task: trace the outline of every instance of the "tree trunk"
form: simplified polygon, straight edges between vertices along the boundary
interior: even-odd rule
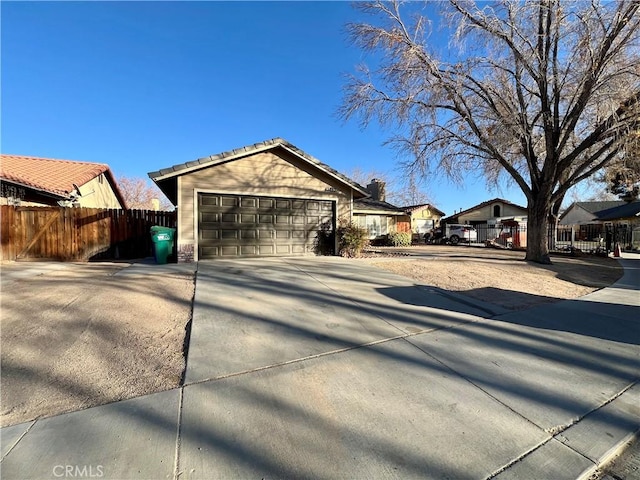
[[[543,264],[551,264],[548,243],[548,230],[551,207],[550,203],[538,197],[528,202],[527,237],[527,247],[525,260]]]

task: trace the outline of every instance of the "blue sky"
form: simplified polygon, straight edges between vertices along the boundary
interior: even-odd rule
[[[383,172],[391,179],[398,176],[396,153],[382,143],[393,133],[371,126],[363,131],[354,120],[346,123],[335,115],[341,101],[345,73],[354,72],[357,64],[373,60],[348,43],[344,31],[345,23],[363,18],[346,2],[1,2],[2,39],[2,153],[108,163],[114,174],[146,178],[148,172],[280,136],[346,175],[354,170]],[[488,191],[482,179],[470,179],[461,187],[441,177],[424,182],[427,195],[447,215],[497,196],[525,205],[524,197],[516,188]]]

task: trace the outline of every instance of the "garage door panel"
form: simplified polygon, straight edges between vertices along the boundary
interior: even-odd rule
[[[291,254],[305,254],[306,252],[306,247],[303,245],[299,245],[293,244],[292,247]]]
[[[214,258],[219,256],[219,248],[214,246],[210,246],[202,245],[200,247],[200,255],[204,258]]]
[[[242,208],[252,208],[252,209],[256,208],[258,204],[258,200],[257,198],[243,197],[242,196],[240,204]]]
[[[279,254],[283,255],[287,255],[292,253],[291,250],[292,250],[291,245],[287,244],[283,244],[285,245],[276,245],[276,253]]]
[[[275,236],[275,232],[271,229],[258,229],[257,232],[257,238],[260,240],[267,240],[271,241]]]
[[[258,254],[257,246],[253,245],[242,245],[240,251],[241,255],[246,256],[254,256]]]
[[[239,256],[239,246],[235,245],[224,245],[220,247],[220,256],[235,257]]]
[[[220,235],[219,234],[219,230],[207,229],[203,230],[202,229],[201,235],[203,239],[208,240],[215,240],[219,239]]]
[[[221,199],[221,205],[224,207],[235,207],[239,205],[239,198],[235,196],[222,196]]]
[[[258,231],[254,229],[249,229],[251,230],[242,229],[244,230],[240,230],[240,235],[241,239],[250,240],[252,240],[258,238]]]
[[[224,229],[219,233],[221,233],[220,238],[223,240],[237,240],[239,237],[239,231],[237,230],[228,230]]]
[[[201,212],[201,222],[210,223],[216,223],[220,221],[220,217],[219,214],[215,213]]]
[[[328,201],[233,195],[207,194],[198,194],[199,221],[198,230],[199,258],[275,255],[302,255],[312,253],[316,236],[322,222],[328,221],[334,224],[334,205],[332,201]]]
[[[220,197],[211,195],[209,196],[203,196],[201,199],[201,205],[204,206],[218,206],[219,204],[219,198]]]

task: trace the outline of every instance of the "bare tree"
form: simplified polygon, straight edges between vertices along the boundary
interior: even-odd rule
[[[346,172],[347,177],[352,180],[364,187],[373,179],[377,178],[387,183],[387,186],[392,183],[391,179],[391,175],[387,172],[383,172],[374,168],[365,169],[359,166],[355,166],[350,170]]]
[[[547,0],[476,2],[469,0],[450,0],[426,5],[379,1],[355,4],[364,13],[374,16],[370,23],[351,24],[347,27],[353,41],[364,50],[374,53],[375,68],[362,67],[347,82],[341,114],[346,119],[357,117],[365,126],[374,119],[398,132],[389,141],[410,157],[403,167],[420,174],[440,170],[456,180],[466,171],[477,171],[495,186],[507,179],[516,183],[526,195],[528,211],[527,260],[550,264],[546,229],[558,214],[566,192],[573,186],[597,172],[615,159],[628,132],[637,130],[640,123],[640,1],[620,0],[616,2]],[[437,18],[450,40],[449,49],[439,53],[428,41],[434,24],[423,14],[431,9],[440,9]]]
[[[636,199],[640,196],[640,130],[629,134],[619,156],[605,168],[599,180],[607,185],[607,191],[626,201],[632,201]]]
[[[173,206],[155,184],[149,184],[148,180],[142,178],[121,176],[117,180],[119,189],[123,196],[129,209],[135,209],[150,210],[154,209],[163,210],[172,210]]]
[[[347,172],[347,176],[354,181],[359,184],[366,187],[372,179],[378,179],[386,183],[386,200],[390,203],[401,207],[403,206],[432,203],[429,196],[426,192],[426,186],[414,174],[404,175],[395,175],[374,169],[365,170],[357,166]]]

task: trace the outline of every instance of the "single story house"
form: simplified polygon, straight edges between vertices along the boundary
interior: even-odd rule
[[[640,200],[636,200],[631,202],[624,202],[624,204],[596,212],[597,220],[601,222],[608,222],[627,223],[635,226],[640,225]]]
[[[574,202],[560,215],[559,222],[560,225],[576,225],[600,223],[599,213],[607,211],[609,213],[614,209],[624,206],[628,202],[620,201],[591,201],[587,202]],[[615,210],[613,215],[616,215]]]
[[[108,165],[104,164],[15,155],[0,154],[0,204],[19,206],[56,206],[124,209],[126,204],[123,196],[117,185]]]
[[[581,242],[595,242],[601,246],[606,241],[607,249],[611,250],[611,242],[618,242],[626,249],[640,249],[640,200],[629,202],[617,201],[575,202],[561,214],[559,224],[564,230],[564,234],[561,239]]]
[[[377,179],[373,179],[367,186],[366,190],[371,196],[354,200],[353,211],[353,221],[361,227],[366,229],[369,233],[369,239],[372,240],[381,236],[396,232],[410,232],[410,217],[405,210],[389,203],[385,201],[385,183]]]
[[[405,211],[410,215],[411,231],[415,234],[423,235],[440,225],[440,221],[445,215],[445,213],[430,204],[427,203],[402,207],[402,208]]]
[[[527,216],[527,208],[523,207],[501,198],[494,198],[467,209],[463,210],[441,220],[445,224],[469,224],[474,226],[481,225],[489,225],[496,224],[501,218],[517,218],[522,219]]]
[[[519,230],[518,235],[526,235],[524,232],[526,227],[527,219],[527,209],[523,207],[504,199],[499,198],[495,198],[456,213],[448,217],[441,219],[441,224],[445,225],[458,224],[467,224],[475,227],[477,231],[477,241],[482,243],[496,239],[503,235],[505,225],[511,234],[515,234],[514,229]],[[522,240],[518,245],[523,245]]]
[[[354,201],[370,196],[366,189],[282,138],[269,140],[148,173],[150,177],[177,208],[177,247],[178,261],[205,260],[219,257],[307,255],[314,252],[317,233],[321,228],[335,230],[339,218],[351,220],[354,212]]]

